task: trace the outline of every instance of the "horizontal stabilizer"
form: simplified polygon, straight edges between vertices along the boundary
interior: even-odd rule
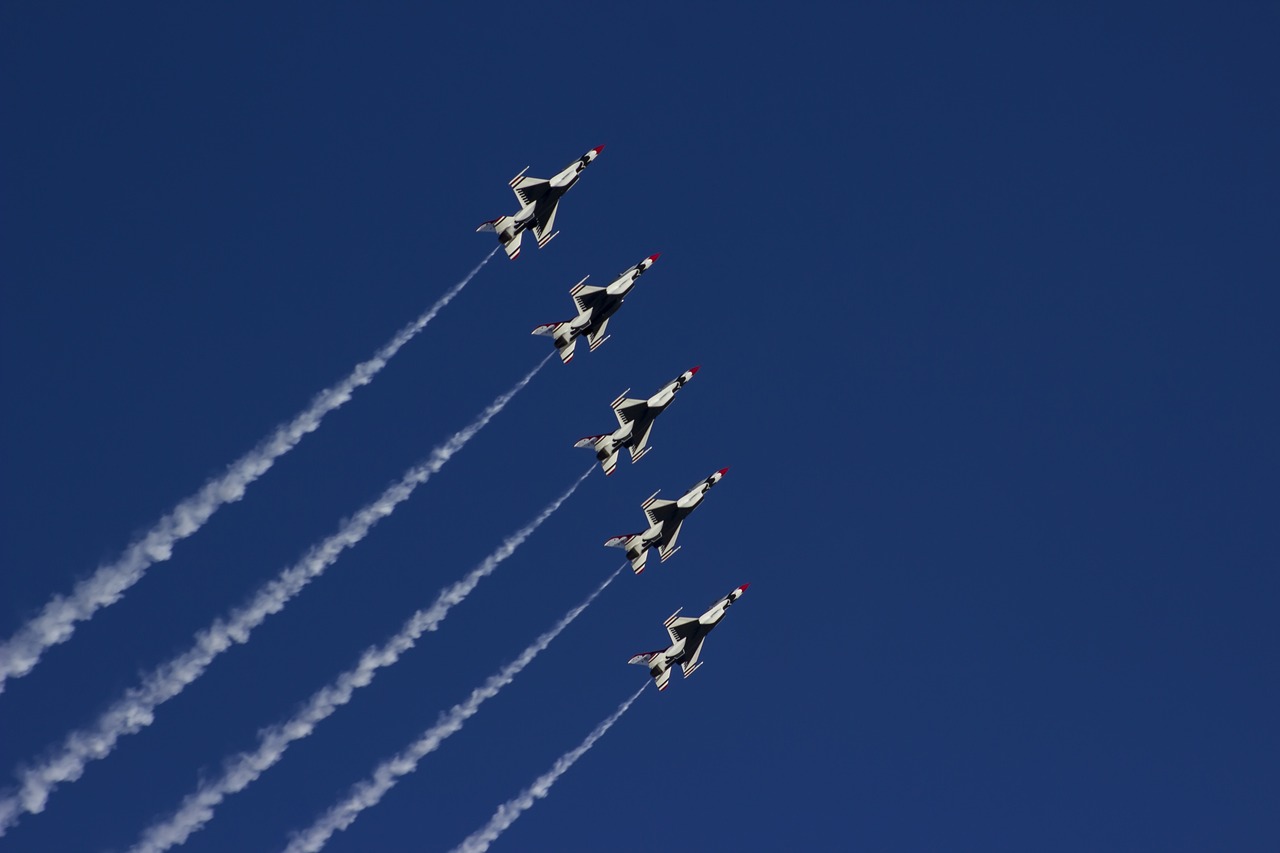
[[[490,220],[483,223],[476,229],[476,233],[496,233],[497,230],[496,225],[502,217],[497,218],[499,219]]]
[[[608,437],[608,434],[603,434],[599,435],[587,436],[578,440],[573,446],[576,448],[593,448],[598,440],[604,438]]]
[[[531,331],[531,335],[553,336],[558,328],[563,325],[563,321],[539,325]]]
[[[656,656],[663,653],[666,650],[655,650],[634,655],[628,660],[628,664],[648,665],[651,660]]]
[[[656,688],[660,691],[664,691],[669,685],[672,669],[666,669],[654,676]]]
[[[641,534],[631,533],[612,537],[604,542],[604,547],[626,547],[629,540]]]

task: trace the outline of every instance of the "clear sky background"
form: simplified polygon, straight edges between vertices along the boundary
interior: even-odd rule
[[[496,244],[474,226],[515,208],[506,182],[522,168],[545,177],[599,143],[608,147],[561,204],[558,239],[511,262],[499,255],[382,374],[134,588],[0,694],[0,778],[57,743],[430,452],[551,351],[530,329],[573,314],[567,290],[585,274],[598,285],[655,251],[663,255],[612,322],[610,342],[564,366],[555,361],[432,480],[286,608],[101,761],[0,840],[0,850],[122,850],[187,792],[488,554],[592,464],[571,442],[615,425],[607,404],[627,387],[644,396],[693,364],[703,369],[656,424],[652,453],[607,480],[598,473],[442,625],[217,815],[187,850],[273,850],[544,631],[622,562],[602,540],[644,526],[639,503],[658,488],[668,498],[722,466],[732,470],[685,526],[680,554],[637,578],[627,572],[509,687],[328,848],[334,851],[448,850],[540,774],[648,678],[626,658],[665,643],[662,621],[679,606],[694,614],[742,582],[752,586],[709,640],[697,676],[646,694],[498,844],[505,850],[785,850],[1280,850],[1277,437],[1280,15],[1275,4],[899,4],[755,7],[741,4],[359,4],[159,4],[149,8],[27,3],[0,11],[3,455],[0,634],[4,638],[361,361],[477,264]]]

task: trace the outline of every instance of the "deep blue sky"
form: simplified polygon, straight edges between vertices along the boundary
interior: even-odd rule
[[[639,503],[657,488],[669,497],[723,465],[733,469],[685,528],[678,557],[616,584],[500,696],[328,849],[339,851],[448,849],[586,734],[647,677],[624,660],[663,643],[662,620],[680,605],[695,613],[739,583],[753,586],[710,639],[698,675],[642,700],[499,844],[505,850],[800,849],[903,850],[1274,850],[1280,847],[1276,403],[1280,150],[1275,4],[882,5],[764,12],[733,4],[369,6],[307,5],[7,6],[0,15],[0,230],[4,406],[0,634],[6,639],[55,592],[63,592],[415,317],[494,246],[473,227],[515,207],[505,182],[523,167],[545,176],[601,142],[609,146],[562,205],[555,242],[491,264],[375,381],[129,593],[0,695],[0,779],[95,713],[468,421],[550,349],[530,328],[572,314],[567,289],[587,273],[599,284],[654,251],[663,256],[611,324],[612,340],[566,367],[554,362],[446,468],[243,647],[230,652],[138,734],[0,841],[9,850],[119,850],[219,764],[387,635],[559,493],[591,462],[572,440],[613,426],[607,403],[627,387],[644,395],[695,363],[704,368],[659,422],[646,459],[595,477],[444,624],[193,837],[188,850],[273,849],[547,628],[621,561],[599,542],[642,525]]]

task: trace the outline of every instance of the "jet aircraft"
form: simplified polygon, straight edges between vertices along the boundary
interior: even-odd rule
[[[636,654],[627,663],[647,666],[658,690],[665,690],[668,685],[673,666],[679,663],[684,677],[688,678],[702,663],[699,658],[703,643],[707,635],[724,617],[729,607],[742,595],[749,584],[744,584],[717,601],[701,617],[679,617],[680,609],[664,622],[672,643],[667,649]]]
[[[562,360],[566,364],[572,360],[577,338],[585,335],[592,352],[607,339],[605,332],[609,319],[618,309],[637,281],[658,259],[659,254],[655,254],[621,273],[612,283],[604,287],[585,286],[586,276],[570,290],[579,314],[573,320],[539,325],[530,334],[551,336]]]
[[[606,547],[624,547],[634,573],[639,574],[644,570],[650,547],[658,546],[660,561],[666,561],[679,549],[675,544],[684,520],[702,501],[706,493],[722,479],[729,468],[723,468],[691,487],[679,500],[656,500],[657,491],[641,505],[651,525],[645,532],[614,536],[604,543]]]
[[[592,447],[606,475],[611,475],[616,468],[619,448],[625,447],[629,449],[632,463],[639,461],[649,450],[648,442],[651,429],[655,420],[673,400],[675,395],[698,371],[699,367],[695,366],[669,382],[648,399],[627,398],[625,390],[611,405],[620,427],[610,434],[587,436],[577,441],[574,446],[580,448]]]
[[[509,259],[514,260],[520,253],[523,231],[532,229],[539,247],[544,247],[558,232],[553,230],[559,200],[578,180],[581,174],[599,155],[604,146],[602,145],[590,150],[550,179],[526,177],[527,167],[509,182],[521,206],[513,216],[502,216],[479,225],[477,232],[495,232]]]

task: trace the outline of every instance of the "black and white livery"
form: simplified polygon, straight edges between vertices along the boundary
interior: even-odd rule
[[[606,475],[611,475],[616,468],[619,448],[629,449],[632,463],[639,461],[649,450],[648,440],[654,422],[671,402],[676,394],[698,371],[699,367],[695,366],[669,382],[647,399],[628,398],[626,390],[611,405],[620,427],[612,433],[585,437],[577,441],[574,446],[580,448],[592,448],[601,464]]]
[[[488,221],[478,227],[477,232],[495,232],[509,259],[514,260],[520,253],[523,231],[531,229],[540,248],[546,245],[558,232],[553,230],[559,200],[578,180],[582,172],[598,157],[604,146],[602,145],[588,151],[577,160],[549,179],[524,176],[528,167],[509,182],[521,206],[515,214]]]
[[[589,347],[592,352],[607,339],[606,330],[609,319],[618,309],[637,281],[658,260],[659,254],[655,254],[621,273],[612,283],[605,287],[585,286],[586,276],[569,291],[579,312],[573,320],[539,325],[530,334],[551,336],[563,362],[567,364],[572,360],[577,339],[584,335],[587,339]]]
[[[685,678],[689,677],[702,663],[699,658],[703,643],[707,635],[724,617],[729,607],[742,595],[749,584],[744,584],[717,601],[701,617],[679,617],[680,609],[665,621],[665,625],[672,643],[667,649],[636,654],[627,663],[647,666],[658,690],[662,691],[667,688],[673,667],[678,664]]]
[[[641,505],[651,526],[645,532],[614,536],[604,543],[607,547],[624,547],[633,571],[638,575],[644,570],[650,548],[657,546],[661,562],[665,561],[677,551],[676,541],[685,518],[701,503],[706,493],[722,479],[729,468],[723,468],[696,484],[677,500],[656,500],[657,492]]]

